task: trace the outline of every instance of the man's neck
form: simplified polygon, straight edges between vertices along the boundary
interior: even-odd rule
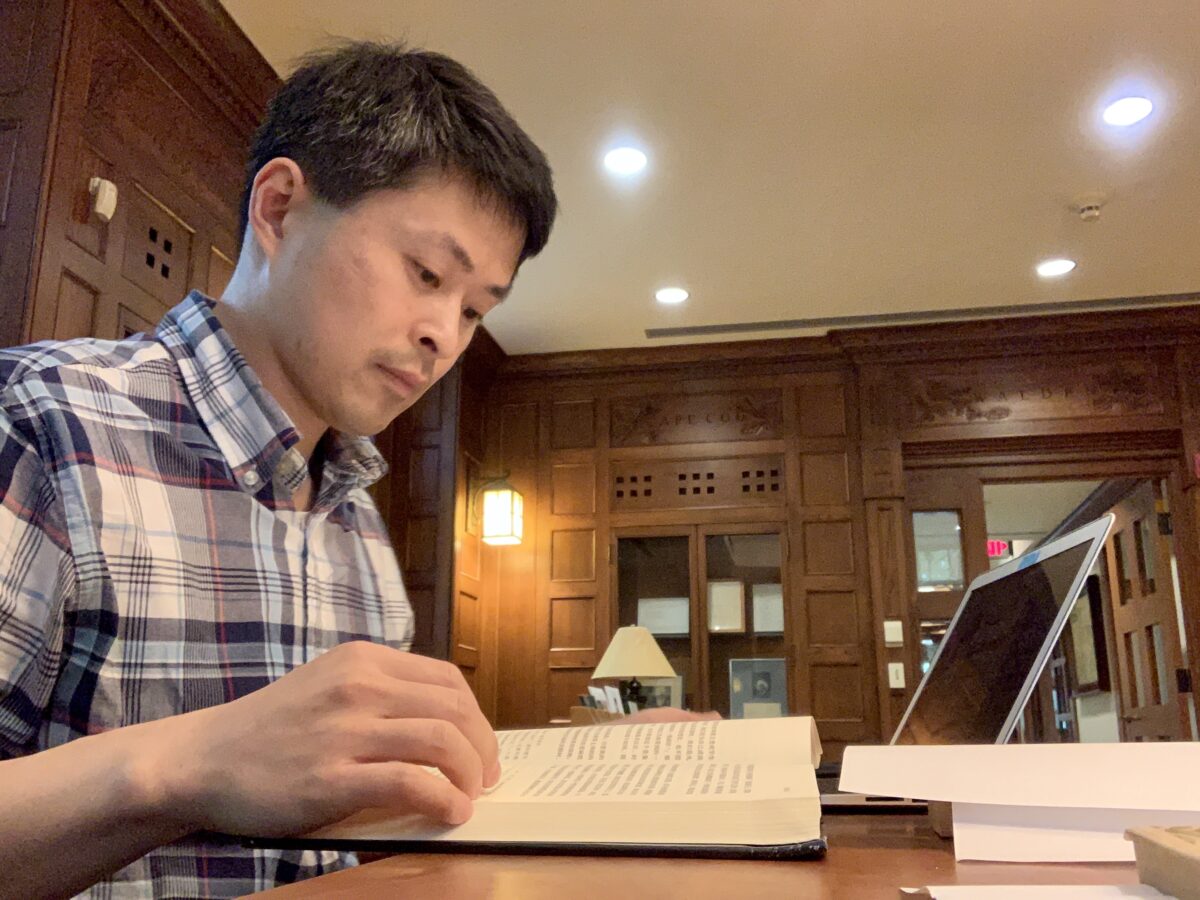
[[[240,304],[225,302],[224,297],[217,310],[218,319],[239,352],[253,370],[266,390],[292,422],[300,436],[296,447],[310,465],[314,460],[314,454],[328,427],[306,404],[289,378],[272,346],[264,336],[266,330],[256,327],[253,314]]]

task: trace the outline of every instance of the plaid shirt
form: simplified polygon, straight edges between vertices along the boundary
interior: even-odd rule
[[[116,342],[78,340],[0,351],[0,759],[30,754],[90,734],[228,702],[262,687],[341,642],[364,638],[406,649],[411,637],[411,612],[383,522],[365,488],[384,474],[385,465],[369,439],[334,435],[312,511],[296,511],[289,499],[307,474],[296,431],[223,332],[210,300],[194,292],[164,318],[155,333]],[[258,850],[191,838],[156,850],[88,890],[92,897],[225,897],[259,890],[353,864],[345,854]]]

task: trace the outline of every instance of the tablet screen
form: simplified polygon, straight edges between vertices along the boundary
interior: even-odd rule
[[[970,591],[956,621],[943,639],[942,648],[893,744],[991,744],[997,741],[1033,667],[1045,664],[1040,653],[1064,606],[1074,599],[1069,592],[1092,545],[1088,540]]]

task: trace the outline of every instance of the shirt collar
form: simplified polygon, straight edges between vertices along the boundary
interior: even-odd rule
[[[165,315],[155,334],[175,360],[195,410],[243,489],[254,495],[271,482],[290,496],[304,481],[307,461],[295,446],[300,437],[293,423],[264,386],[235,346],[215,315],[215,301],[194,290],[179,304]],[[329,479],[343,483],[343,489],[369,486],[387,472],[386,463],[370,439],[333,432],[328,445],[323,481],[330,487]]]

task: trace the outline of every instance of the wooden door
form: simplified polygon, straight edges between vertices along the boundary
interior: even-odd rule
[[[1186,715],[1179,694],[1178,673],[1185,672],[1171,562],[1172,553],[1169,520],[1166,516],[1160,482],[1146,481],[1112,510],[1116,516],[1113,533],[1105,547],[1106,569],[1116,648],[1121,741],[1187,740],[1190,736]]]

